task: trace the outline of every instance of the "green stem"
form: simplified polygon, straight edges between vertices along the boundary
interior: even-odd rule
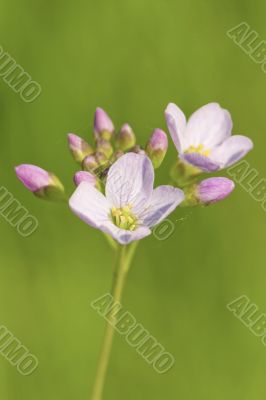
[[[92,395],[91,400],[102,400],[102,395],[104,387],[106,376],[108,366],[110,357],[114,334],[115,322],[111,324],[112,323],[107,322],[101,351]],[[114,303],[121,301],[122,294],[126,279],[127,273],[129,269],[137,244],[137,242],[135,242],[128,247],[124,246],[119,246],[117,250],[117,262],[113,277],[113,281],[111,294],[112,294]],[[113,314],[112,319],[114,320],[115,316]]]
[[[112,249],[116,251],[118,248],[117,242],[115,242],[115,241],[110,235],[106,234],[104,234],[105,237],[108,243]]]

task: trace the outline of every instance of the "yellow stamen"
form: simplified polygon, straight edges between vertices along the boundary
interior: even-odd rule
[[[131,211],[132,205],[128,205],[121,208],[117,208],[113,207],[111,210],[111,216],[113,223],[117,226],[122,229],[133,231],[137,228],[137,219],[133,213]]]
[[[209,156],[210,152],[210,150],[205,148],[202,144],[201,144],[196,147],[195,146],[191,146],[184,152],[187,153],[198,153],[204,156]]]

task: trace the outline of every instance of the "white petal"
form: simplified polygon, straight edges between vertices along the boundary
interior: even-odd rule
[[[157,224],[166,218],[184,199],[184,195],[183,191],[177,188],[170,186],[160,186],[156,188],[153,192],[150,204],[139,216],[142,224],[151,227]]]
[[[133,231],[125,230],[121,229],[116,226],[111,222],[106,222],[101,226],[98,228],[102,230],[102,231],[108,234],[109,234],[117,241],[121,244],[127,244],[133,241],[139,240],[151,234],[151,232],[149,228],[144,226],[140,226],[140,227]]]
[[[210,149],[220,144],[227,138],[231,135],[232,127],[232,122],[230,114],[227,110],[221,108],[218,103],[209,103],[196,111],[192,114],[188,121],[186,133],[186,148],[192,145],[196,147],[202,144],[208,149]]]
[[[186,118],[184,114],[180,108],[176,105],[173,103],[169,103],[165,111],[165,116],[168,128],[169,131],[173,141],[179,153],[183,152],[184,142],[184,135],[186,127]]]
[[[78,217],[91,226],[98,229],[100,225],[109,220],[109,215],[111,207],[104,195],[100,192],[93,186],[87,182],[81,182],[69,200],[69,204],[70,208]]]
[[[220,168],[228,167],[235,163],[246,155],[253,147],[253,142],[247,137],[240,135],[234,135],[229,138],[221,145],[214,149],[211,154],[211,158],[216,161],[220,164]]]
[[[132,211],[137,213],[140,209],[142,209],[150,198],[153,190],[154,174],[154,170],[151,161],[147,156],[133,153],[127,153],[116,161],[111,167],[108,173],[106,187],[106,196],[109,202],[115,207],[122,207],[130,204],[133,206]]]

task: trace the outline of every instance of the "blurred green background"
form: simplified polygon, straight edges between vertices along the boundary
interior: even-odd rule
[[[69,191],[73,191],[72,176],[76,169],[67,148],[66,133],[74,132],[87,138],[91,136],[93,114],[97,105],[105,108],[118,126],[129,121],[143,144],[154,127],[166,129],[163,112],[168,102],[176,102],[188,115],[202,105],[215,100],[232,112],[235,133],[249,135],[255,143],[255,149],[247,158],[251,165],[259,171],[261,178],[266,177],[265,158],[266,135],[265,130],[266,75],[225,33],[244,20],[266,40],[265,16],[266,4],[262,1],[227,1],[115,0],[103,1],[23,0],[2,0],[0,4],[0,44],[44,89],[35,103],[27,104],[0,79],[0,182],[39,220],[39,228],[31,237],[23,238],[2,218],[0,222],[1,248],[0,323],[5,325],[39,358],[39,367],[31,376],[23,377],[1,355],[0,360],[0,398],[4,400],[89,400],[105,323],[89,305],[91,301],[109,290],[113,256],[100,232],[93,230],[73,215],[66,206],[39,201],[19,183],[14,173],[14,165],[26,162],[36,164],[55,172],[65,183]],[[266,213],[239,185],[230,198],[212,207],[175,212],[171,218],[176,224],[175,232],[169,239],[161,242],[151,236],[141,242],[128,279],[123,304],[176,359],[175,366],[166,375],[159,375],[120,337],[116,335],[104,396],[105,400],[124,399],[183,399],[250,400],[266,398],[266,347],[225,308],[227,303],[245,293],[262,311],[266,313],[265,280],[265,253]],[[168,169],[177,155],[171,142],[167,158],[157,174],[157,183],[168,183]]]

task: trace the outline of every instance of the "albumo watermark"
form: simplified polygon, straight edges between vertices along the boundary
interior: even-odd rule
[[[260,64],[263,72],[266,73],[266,41],[261,38],[258,33],[254,30],[245,22],[241,22],[241,23],[227,31],[227,36],[234,41],[234,43],[240,47],[255,63]]]
[[[234,180],[236,182],[256,201],[261,204],[262,209],[266,212],[266,179],[259,176],[259,172],[254,168],[253,169],[246,160],[243,160],[226,170],[227,172]]]
[[[242,295],[228,304],[227,305],[228,310],[232,312],[241,322],[243,324],[256,336],[260,338],[264,346],[266,346],[266,314],[261,312],[256,304],[251,302],[249,298],[245,295]]]
[[[32,215],[29,212],[5,187],[1,186],[0,189],[0,214],[12,227],[16,227],[17,231],[21,236],[26,237],[30,236],[34,232],[35,232],[38,227],[38,220]]]
[[[36,370],[38,366],[38,361],[37,357],[30,353],[28,349],[3,325],[0,328],[0,354],[6,358],[12,366],[16,366],[19,373],[24,376],[32,374]]]
[[[147,363],[151,364],[153,368],[157,373],[162,374],[170,370],[175,361],[173,355],[165,351],[164,347],[144,328],[142,324],[138,323],[135,317],[130,312],[123,309],[121,303],[114,301],[113,297],[110,293],[106,293],[91,303],[91,307],[110,324],[111,324],[120,335],[125,337],[126,342],[138,352]]]
[[[0,76],[5,83],[15,92],[20,94],[21,99],[25,102],[30,103],[34,101],[41,93],[42,89],[40,84],[33,80],[29,74],[11,57],[9,53],[5,52],[0,45]]]

